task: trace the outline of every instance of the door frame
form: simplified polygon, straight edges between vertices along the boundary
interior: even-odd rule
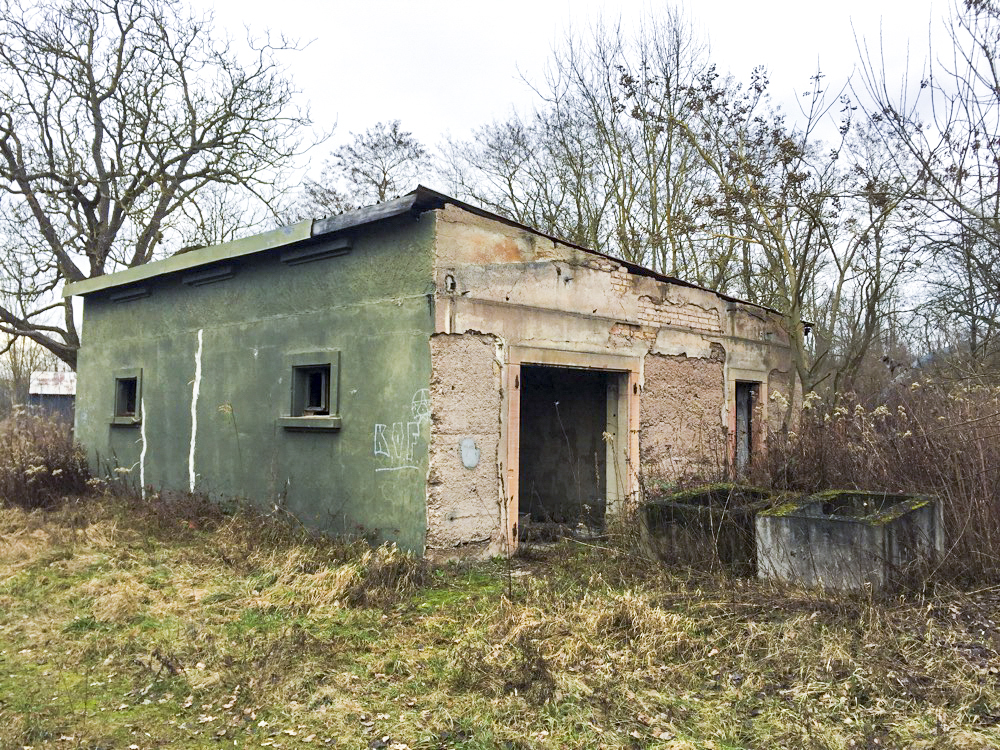
[[[756,385],[756,396],[754,404],[754,412],[751,417],[750,454],[748,458],[748,465],[758,456],[762,455],[766,449],[766,425],[768,417],[767,405],[769,400],[768,375],[767,371],[743,368],[728,368],[726,396],[727,415],[726,422],[729,437],[728,446],[729,474],[734,479],[738,478],[739,472],[737,453],[738,447],[736,384],[741,383]]]
[[[519,493],[521,365],[536,365],[598,371],[619,376],[609,380],[609,384],[617,384],[617,402],[612,410],[610,402],[607,416],[616,418],[615,440],[607,442],[606,516],[620,513],[629,499],[634,497],[638,489],[639,427],[639,410],[642,357],[519,346],[512,346],[503,369],[503,399],[501,427],[501,445],[504,449],[501,456],[500,479],[502,517],[500,521],[505,548],[513,553],[518,543]],[[609,402],[612,397],[609,387]]]

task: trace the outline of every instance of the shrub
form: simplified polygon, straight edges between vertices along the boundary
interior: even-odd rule
[[[50,506],[64,496],[86,492],[89,475],[85,453],[72,439],[65,425],[40,417],[21,412],[17,412],[0,423],[0,498],[4,503],[30,509]]]

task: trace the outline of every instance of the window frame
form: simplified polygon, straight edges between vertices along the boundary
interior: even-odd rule
[[[342,424],[339,408],[340,350],[324,350],[319,351],[295,353],[287,357],[291,378],[288,416],[278,417],[278,425],[287,430],[317,430],[322,431],[339,430]],[[319,374],[323,377],[322,403],[311,403],[311,378]]]
[[[766,455],[765,427],[768,421],[767,401],[768,397],[768,373],[762,371],[740,368],[731,368],[727,400],[731,399],[728,420],[729,444],[728,459],[730,463],[730,471],[734,477],[744,476],[747,469],[760,457]],[[744,388],[747,393],[746,404],[747,410],[745,416],[745,455],[741,456],[743,449],[741,445],[741,423],[740,392]]]
[[[330,386],[331,374],[329,364],[299,366],[293,368],[293,396],[291,416],[330,416]],[[314,392],[317,377],[319,388]]]
[[[136,426],[142,423],[142,368],[125,368],[114,372],[113,379],[111,424],[119,426]],[[129,413],[121,409],[120,397],[122,384],[127,381],[134,381],[135,385],[134,402],[134,411]]]

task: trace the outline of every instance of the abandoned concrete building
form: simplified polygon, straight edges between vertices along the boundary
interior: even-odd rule
[[[775,313],[573,245],[423,187],[396,200],[323,220],[308,221],[220,246],[197,249],[129,270],[68,285],[64,293],[84,298],[84,334],[79,356],[76,434],[100,470],[126,468],[143,488],[243,497],[266,507],[281,506],[307,524],[332,533],[361,535],[433,557],[509,552],[527,520],[599,526],[637,492],[643,476],[675,477],[745,464],[761,446],[762,425],[781,416],[767,394],[795,388],[787,337]]]

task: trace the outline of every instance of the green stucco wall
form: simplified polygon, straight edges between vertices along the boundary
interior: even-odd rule
[[[431,369],[429,340],[433,329],[433,212],[415,219],[409,215],[353,230],[350,253],[293,266],[280,262],[284,247],[233,260],[234,277],[199,286],[185,285],[183,272],[143,281],[150,296],[126,302],[112,302],[110,289],[85,297],[83,343],[79,356],[76,435],[102,470],[125,467],[134,481],[157,490],[189,490],[192,443],[196,491],[214,495],[244,497],[268,509],[277,502],[308,525],[334,533],[361,534],[375,541],[393,540],[406,549],[422,553],[426,529],[426,489],[429,412],[426,406]],[[339,406],[343,426],[337,431],[290,431],[277,423],[290,412],[292,367],[297,352],[340,351]],[[142,425],[112,425],[115,374],[142,368]],[[196,428],[193,435],[192,402],[197,389]],[[201,378],[195,378],[201,333]]]

